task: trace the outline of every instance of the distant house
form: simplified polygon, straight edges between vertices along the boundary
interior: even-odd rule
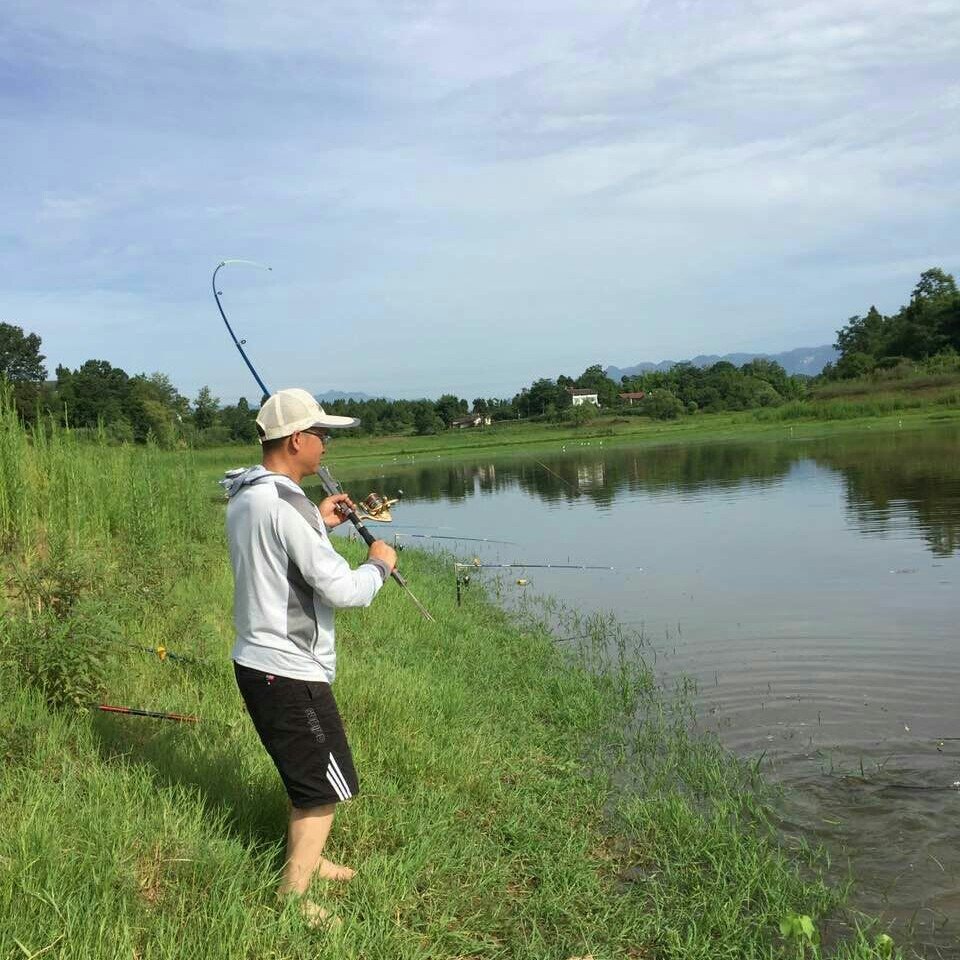
[[[640,391],[636,392],[629,392],[619,393],[618,396],[621,401],[627,401],[632,406],[635,401],[639,401],[644,399],[645,395],[645,391]]]
[[[600,406],[597,391],[587,388],[570,388],[572,400],[572,405],[576,406],[590,403],[598,407]]]
[[[452,421],[451,428],[460,429],[491,425],[493,419],[488,415],[475,413]]]

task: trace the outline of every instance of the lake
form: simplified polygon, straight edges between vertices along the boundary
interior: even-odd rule
[[[473,579],[501,575],[510,604],[522,590],[549,595],[584,611],[609,612],[644,635],[660,676],[688,675],[696,680],[698,720],[739,756],[760,761],[766,779],[784,788],[778,807],[783,832],[823,844],[856,878],[852,904],[890,921],[919,957],[960,956],[960,846],[956,821],[960,810],[960,631],[957,624],[960,577],[960,427],[945,426],[911,430],[871,430],[816,440],[793,439],[787,427],[782,439],[633,448],[598,440],[568,442],[546,452],[465,460],[391,459],[347,485],[354,495],[405,492],[392,526],[377,526],[387,540],[450,551],[463,559],[530,566],[477,572]],[[545,562],[605,566],[614,570],[540,569]],[[449,537],[489,538],[513,543],[485,543]]]

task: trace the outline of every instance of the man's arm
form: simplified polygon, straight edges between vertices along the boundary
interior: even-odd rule
[[[337,608],[364,607],[370,604],[389,574],[386,560],[375,556],[354,570],[333,548],[320,528],[321,521],[314,505],[299,494],[301,502],[291,502],[299,495],[291,494],[290,498],[281,496],[277,513],[277,534],[286,553],[296,565],[304,579],[328,606]]]

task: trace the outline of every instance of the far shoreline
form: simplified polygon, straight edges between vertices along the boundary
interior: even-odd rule
[[[513,423],[426,436],[392,435],[377,437],[338,437],[332,445],[327,463],[337,476],[357,475],[388,460],[413,462],[422,458],[450,460],[463,457],[519,455],[540,452],[553,452],[576,444],[651,447],[693,443],[788,440],[810,440],[875,430],[879,432],[922,429],[960,423],[960,408],[952,406],[926,406],[880,415],[841,419],[758,420],[753,410],[734,413],[700,414],[675,421],[653,421],[645,418],[601,417],[581,427],[559,424]],[[191,451],[201,469],[225,469],[260,460],[257,446],[233,445]]]

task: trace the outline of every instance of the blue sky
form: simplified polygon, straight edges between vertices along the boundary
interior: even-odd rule
[[[272,264],[272,274],[237,266],[221,271],[225,306],[267,384],[403,396],[509,395],[538,376],[575,375],[594,362],[618,364],[740,350],[772,352],[829,342],[847,317],[874,304],[888,312],[903,303],[921,270],[933,265],[960,272],[960,0],[786,2],[550,0],[466,2],[224,3],[171,0],[161,4],[5,0],[0,11],[0,318],[41,334],[50,369],[102,357],[132,372],[162,370],[189,396],[206,383],[224,400],[257,393],[216,314],[208,280],[219,259],[242,256]]]

